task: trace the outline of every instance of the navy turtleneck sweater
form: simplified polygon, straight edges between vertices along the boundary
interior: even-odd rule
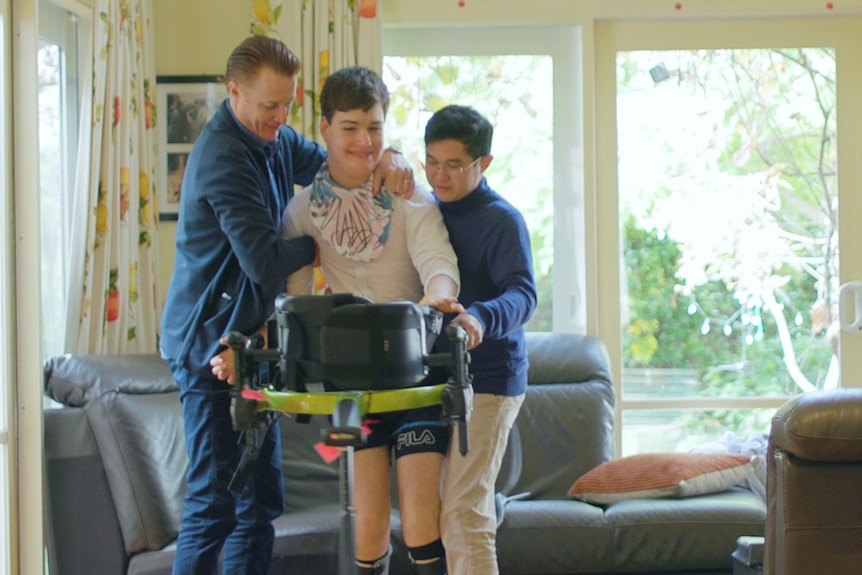
[[[484,325],[484,342],[471,351],[470,369],[475,392],[510,396],[524,393],[526,389],[528,361],[523,325],[528,321],[536,307],[537,297],[533,274],[529,231],[521,213],[501,196],[491,189],[484,178],[475,190],[460,200],[453,202],[438,202],[452,244],[457,255],[461,279],[460,303]],[[443,344],[449,344],[444,338],[439,338]]]

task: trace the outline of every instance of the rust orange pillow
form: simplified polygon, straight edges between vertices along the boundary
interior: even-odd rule
[[[568,495],[583,501],[602,505],[632,498],[686,497],[721,491],[742,481],[755,470],[760,458],[755,455],[720,453],[656,453],[635,455],[604,463],[583,475],[568,490]]]

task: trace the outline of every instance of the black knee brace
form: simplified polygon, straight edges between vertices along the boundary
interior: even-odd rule
[[[358,575],[389,575],[389,560],[392,550],[391,545],[386,554],[380,558],[370,562],[357,559],[356,562]]]
[[[422,546],[416,547],[408,547],[408,552],[416,574],[419,575],[447,575],[447,569],[445,551],[442,540],[438,539]]]

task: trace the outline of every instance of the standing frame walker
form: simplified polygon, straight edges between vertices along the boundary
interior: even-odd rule
[[[354,544],[355,515],[352,499],[354,476],[354,448],[364,444],[362,421],[367,414],[398,411],[442,404],[444,422],[458,427],[461,456],[467,453],[467,424],[472,407],[472,390],[465,330],[452,323],[442,330],[442,312],[407,301],[375,304],[364,298],[350,294],[288,296],[283,294],[276,299],[275,337],[278,341],[278,349],[261,349],[262,337],[248,339],[235,331],[228,335],[228,345],[234,350],[237,383],[232,390],[231,412],[234,429],[242,433],[245,450],[231,482],[231,490],[237,494],[241,491],[268,428],[283,413],[294,414],[300,422],[315,414],[330,416],[331,426],[323,431],[323,444],[341,449],[339,459],[340,528],[338,552],[338,575],[356,575]],[[449,367],[452,374],[444,384],[422,385],[431,367]],[[431,353],[434,340],[443,330],[451,345],[451,352]],[[263,362],[275,367],[271,383],[262,384],[259,366]]]

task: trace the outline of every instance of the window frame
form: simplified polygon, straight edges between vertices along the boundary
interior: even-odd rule
[[[0,304],[9,319],[0,325],[6,340],[3,350],[5,360],[0,371],[0,381],[8,382],[5,396],[9,398],[8,412],[15,427],[9,431],[9,460],[15,462],[9,471],[10,490],[5,498],[9,511],[9,530],[4,530],[10,543],[6,573],[45,573],[45,534],[43,521],[31,519],[44,517],[43,398],[42,386],[34,383],[42,381],[41,332],[41,299],[40,198],[33,190],[39,190],[38,81],[36,66],[26,64],[36,62],[39,44],[39,0],[16,0],[14,17],[4,27],[9,36],[3,47],[10,50],[4,61],[9,65],[5,110],[14,107],[14,115],[9,113],[6,137],[11,149],[5,156],[15,170],[7,175],[10,191],[5,197],[8,209],[3,211],[3,223],[10,227],[4,235],[2,273],[8,276],[3,284],[9,291],[0,298]],[[56,4],[85,18],[90,18],[91,8],[89,0],[54,0]],[[13,0],[4,0],[5,9],[10,13]],[[92,49],[84,57],[87,61],[92,58]],[[85,118],[79,125],[89,125]]]
[[[587,223],[585,213],[585,139],[587,132],[582,121],[584,111],[582,61],[583,55],[581,26],[516,27],[510,26],[471,29],[468,35],[462,29],[450,27],[403,27],[395,25],[385,27],[383,56],[445,56],[512,55],[527,54],[552,56],[554,63],[554,126],[554,179],[554,269],[552,281],[553,305],[553,332],[587,333],[590,322],[587,305],[587,281],[589,264],[586,253]]]
[[[10,241],[13,227],[12,178],[10,167],[12,163],[12,145],[10,119],[10,103],[12,99],[11,80],[11,27],[8,17],[11,12],[10,0],[3,0],[0,4],[0,76],[3,80],[3,102],[0,108],[0,133],[4,134],[0,146],[0,174],[4,174],[0,183],[4,205],[0,219],[0,349],[8,349],[13,337],[14,291],[8,288],[13,284],[14,241]],[[12,519],[15,507],[12,497],[16,483],[13,466],[9,463],[14,460],[15,449],[10,424],[14,419],[13,362],[4,362],[0,377],[0,534],[0,572],[11,573],[15,540]]]

